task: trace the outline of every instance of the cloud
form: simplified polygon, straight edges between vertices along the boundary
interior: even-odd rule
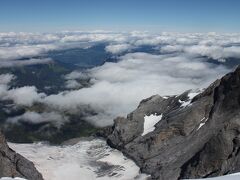
[[[31,106],[36,102],[41,102],[44,97],[46,97],[47,96],[43,93],[39,93],[37,92],[37,88],[33,86],[26,86],[18,88],[14,88],[10,89],[9,85],[16,77],[12,74],[1,74],[0,77],[0,100],[11,100],[13,101],[15,105],[26,106],[30,107]],[[33,112],[27,112],[19,116],[8,118],[7,121],[12,123],[23,122],[29,122],[35,124],[37,124],[45,122],[51,122],[58,127],[68,120],[69,119],[65,116],[57,112],[45,112],[41,113]]]
[[[169,36],[149,36],[151,37],[147,37],[141,38],[137,40],[136,39],[135,45],[138,46],[147,45],[156,46],[162,44],[168,44],[173,43],[174,39],[173,37]]]
[[[207,86],[213,81],[229,71],[230,70],[222,66],[217,66],[198,59],[190,59],[184,56],[179,56],[173,57],[170,55],[155,55],[144,53],[132,53],[122,56],[120,61],[117,63],[106,63],[102,66],[89,70],[89,75],[93,84],[91,87],[70,91],[48,96],[42,101],[50,106],[56,107],[60,110],[76,111],[83,106],[89,106],[97,112],[97,115],[90,115],[86,118],[91,122],[99,126],[103,126],[111,124],[113,119],[117,116],[124,116],[135,108],[141,100],[154,94],[169,95],[179,94],[188,89],[202,88]]]
[[[148,46],[152,46],[157,48],[162,47],[162,53],[168,52],[169,53],[175,50],[178,51],[186,48],[185,53],[199,54],[221,59],[228,57],[239,57],[238,48],[240,44],[240,34],[228,34],[206,33],[172,33],[164,32],[160,33],[138,32],[139,31],[128,32],[95,31],[63,31],[65,32],[49,33],[16,33],[12,32],[6,33],[0,33],[0,60],[14,60],[25,57],[29,58],[44,54],[50,51],[62,49],[67,49],[76,47],[83,48],[99,43],[106,43],[106,51],[115,54],[121,53],[133,48],[147,45]],[[198,49],[199,47],[201,51],[197,53],[195,49]],[[218,52],[221,50],[225,51],[222,53]]]
[[[129,51],[134,48],[132,45],[128,44],[117,44],[115,45],[110,45],[106,46],[105,50],[108,52],[112,53],[113,54],[119,54],[124,52]]]
[[[10,73],[6,74],[1,74],[0,77],[0,99],[4,98],[7,94],[8,88],[9,88],[8,86],[11,81],[15,79],[15,76],[13,74],[9,74]]]
[[[61,40],[61,42],[125,42],[127,40],[125,36],[123,34],[119,33],[85,33],[87,34],[83,34],[65,35]]]
[[[192,46],[187,48],[186,47],[184,51],[190,54],[202,56],[206,56],[210,58],[216,59],[216,60],[228,58],[240,58],[240,47],[235,46],[227,47],[216,46],[200,45],[194,45],[196,46]]]
[[[128,33],[121,33],[101,31],[84,32],[78,31],[70,32],[46,33],[16,33],[12,32],[6,33],[0,33],[0,62],[5,61],[16,60],[22,58],[30,58],[43,55],[51,51],[64,49],[79,48],[84,48],[88,47],[97,43],[123,43],[128,41],[130,37]]]
[[[66,77],[63,77],[67,80],[74,80],[78,79],[83,80],[89,79],[89,78],[86,73],[85,73],[78,71],[72,71],[72,72],[64,76]]]
[[[167,45],[162,47],[161,46],[160,52],[164,54],[169,53],[182,52],[184,49],[184,47],[180,45]]]
[[[36,59],[22,60],[18,60],[4,61],[0,61],[0,68],[13,67],[26,66],[30,65],[43,64],[47,64],[53,61],[52,60],[51,58],[41,58],[43,59],[39,58],[41,59]]]
[[[5,45],[23,44],[37,44],[48,43],[52,43],[57,41],[60,40],[61,37],[57,34],[43,33],[29,33],[21,32],[17,33],[13,32],[6,32],[4,33],[0,33],[0,44]]]
[[[112,120],[117,116],[124,116],[133,110],[141,100],[154,94],[167,95],[179,94],[186,90],[206,87],[217,78],[230,71],[223,63],[220,65],[211,63],[206,60],[212,58],[218,61],[226,60],[229,58],[240,58],[240,34],[194,33],[169,33],[127,32],[106,32],[102,31],[88,32],[77,32],[65,32],[45,34],[20,34],[12,33],[0,35],[0,48],[1,62],[6,62],[14,64],[16,58],[29,56],[32,57],[40,54],[44,54],[51,50],[64,49],[75,47],[84,47],[89,44],[102,43],[106,44],[105,50],[114,54],[122,54],[118,62],[114,63],[108,62],[101,66],[90,69],[85,73],[75,71],[65,76],[65,85],[70,90],[59,93],[47,96],[43,93],[39,93],[35,87],[25,87],[13,89],[9,89],[8,84],[0,85],[0,97],[5,97],[12,100],[17,104],[30,106],[35,102],[39,102],[44,103],[55,111],[62,111],[70,113],[84,115],[88,121],[99,126],[103,126],[112,124]],[[153,54],[142,52],[134,52],[143,46],[149,46],[155,50]],[[80,86],[82,80],[90,80],[90,86],[75,90],[71,90]],[[129,49],[133,53],[128,53]]]
[[[67,80],[65,83],[65,87],[68,89],[77,89],[83,86],[77,81],[75,80]]]
[[[58,48],[54,45],[50,44],[46,45],[18,45],[11,47],[0,47],[0,64],[1,62],[1,61],[12,60],[18,59],[21,58],[27,58],[37,56],[41,54],[45,53],[51,50],[57,49]]]
[[[79,80],[82,81],[87,81],[89,78],[89,76],[85,73],[78,71],[73,71],[70,73],[65,75],[64,78],[65,80],[66,78],[65,87],[68,89],[78,89],[82,87],[84,86],[79,82]]]
[[[33,124],[46,123],[51,122],[55,124],[56,125],[60,126],[62,123],[67,121],[68,119],[68,118],[56,112],[45,112],[41,113],[33,112],[28,111],[23,114],[19,116],[13,117],[7,119],[7,122],[12,123],[24,122],[28,122]]]
[[[44,93],[38,93],[36,87],[32,86],[24,86],[24,87],[9,89],[6,90],[5,95],[5,96],[1,98],[4,100],[10,99],[8,100],[13,100],[15,104],[20,105],[30,106],[35,102],[39,102],[42,98],[46,96]]]
[[[0,74],[0,85],[8,85],[11,81],[15,79],[15,76],[12,74],[6,73],[8,74]]]

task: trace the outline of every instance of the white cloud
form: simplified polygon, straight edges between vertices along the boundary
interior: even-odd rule
[[[108,52],[112,53],[113,54],[119,54],[124,52],[129,51],[134,48],[133,47],[133,46],[129,44],[118,44],[114,45],[110,45],[106,46],[105,50]]]
[[[85,73],[78,71],[72,71],[72,72],[64,76],[64,79],[66,79],[65,86],[68,89],[77,89],[82,87],[82,84],[76,80],[84,80],[84,81],[89,79],[88,75]]]
[[[107,44],[106,50],[113,53],[123,52],[134,47],[145,45],[149,45],[155,47],[164,46],[162,50],[166,49],[173,51],[175,47],[178,50],[184,48],[193,47],[192,51],[195,52],[194,47],[203,49],[198,53],[212,57],[223,58],[234,56],[235,57],[239,57],[238,49],[240,42],[240,34],[228,34],[206,33],[168,33],[166,32],[160,33],[138,32],[139,31],[128,32],[95,31],[83,32],[85,31],[64,31],[66,32],[36,34],[32,33],[0,33],[0,60],[12,60],[24,57],[32,57],[46,53],[51,50],[64,49],[75,47],[86,47],[90,44],[99,43],[103,42]],[[219,53],[218,46],[219,49],[223,48],[224,53]],[[184,52],[187,53],[191,53],[191,49]],[[209,50],[205,50],[206,47]]]
[[[66,75],[65,74],[65,79],[68,80],[73,80],[78,79],[85,80],[89,78],[87,75],[87,74],[84,73],[79,71],[72,71],[72,72]]]
[[[174,42],[174,38],[170,36],[147,36],[149,37],[140,38],[137,40],[136,40],[135,44],[136,46],[147,45],[156,46],[162,44],[167,44],[172,43]]]
[[[1,74],[0,77],[0,99],[5,97],[7,94],[8,88],[9,88],[8,86],[11,81],[15,79],[15,76],[13,74],[9,74],[10,73],[6,74]]]
[[[97,116],[89,116],[88,119],[92,122],[100,126],[103,126],[111,124],[113,118],[120,115],[124,116],[136,107],[141,100],[154,94],[167,95],[179,94],[188,89],[205,87],[217,78],[229,71],[229,70],[221,66],[215,66],[209,63],[203,61],[192,59],[182,56],[173,57],[166,55],[153,55],[145,53],[132,53],[121,57],[121,61],[117,63],[106,63],[102,66],[91,69],[88,73],[92,79],[93,86],[74,91],[70,91],[46,97],[43,101],[51,106],[57,107],[61,110],[68,110],[73,111],[73,109],[81,108],[81,106],[88,105],[93,109],[99,113]]]
[[[42,113],[32,112],[29,111],[25,113],[24,114],[19,116],[13,117],[7,119],[7,122],[12,123],[16,123],[20,121],[29,122],[35,124],[37,124],[47,122],[53,122],[54,124],[59,126],[64,122],[68,120],[68,118],[56,112],[44,112]]]
[[[82,86],[78,81],[74,80],[67,80],[65,83],[65,87],[68,89],[76,89],[82,87]]]
[[[11,83],[11,81],[15,79],[15,76],[11,74],[1,74],[0,77],[0,99],[3,100],[13,100],[15,104],[21,105],[30,106],[35,102],[39,102],[42,98],[46,96],[44,93],[38,93],[36,87],[32,86],[26,86],[18,88],[15,88],[9,89],[9,83]]]
[[[7,93],[5,97],[2,98],[5,99],[10,99],[14,101],[14,103],[18,104],[19,105],[31,106],[34,102],[36,102],[40,101],[43,97],[47,96],[43,93],[38,93],[36,87],[32,86],[23,86],[25,87],[15,88],[11,89],[6,92]]]
[[[161,47],[160,51],[162,52],[160,53],[171,53],[180,52],[184,50],[184,47],[180,45],[168,45]]]
[[[2,98],[5,97],[7,95],[8,87],[5,85],[0,85],[0,99],[4,99]]]
[[[239,47],[233,46],[229,47],[213,46],[200,45],[197,45],[193,46],[185,48],[185,52],[191,54],[202,56],[206,56],[210,58],[217,59],[215,60],[221,59],[219,60],[232,57],[235,58],[240,58],[240,45]]]
[[[124,42],[128,40],[128,34],[112,32],[91,32],[93,33],[85,32],[71,32],[69,33],[64,35],[64,36],[61,40],[61,42],[120,42],[118,43]]]
[[[157,33],[153,34],[146,32],[110,32],[96,31],[94,32],[65,32],[39,35],[29,34],[18,34],[14,33],[4,34],[0,34],[0,53],[2,62],[15,63],[14,58],[29,56],[33,56],[46,53],[50,50],[78,47],[81,43],[92,44],[102,42],[106,43],[106,51],[116,54],[126,52],[130,49],[136,48],[145,45],[152,46],[155,50],[159,49],[159,55],[155,55],[146,53],[131,53],[123,55],[118,63],[106,63],[101,66],[88,70],[87,74],[75,71],[65,76],[66,82],[66,87],[73,88],[80,86],[79,81],[91,78],[90,87],[77,90],[66,91],[48,96],[37,92],[36,88],[32,87],[25,87],[9,90],[7,85],[0,86],[0,93],[5,94],[10,99],[19,104],[30,105],[36,101],[43,102],[59,111],[66,110],[73,113],[86,112],[88,120],[100,126],[108,125],[112,123],[112,119],[119,115],[125,115],[136,107],[139,101],[154,94],[166,95],[179,94],[186,90],[204,87],[230,70],[223,65],[215,65],[207,62],[205,57],[212,58],[221,61],[231,57],[240,58],[240,34],[194,33]],[[29,92],[29,102],[20,97],[21,92],[26,97]],[[88,115],[94,111],[99,113],[96,115]],[[42,36],[46,40],[40,40]],[[10,90],[12,94],[8,93]]]
[[[51,50],[57,49],[57,47],[56,46],[52,44],[47,44],[49,45],[19,45],[11,47],[0,47],[0,64],[1,62],[2,61],[11,60],[28,57],[33,57],[47,52]]]
[[[0,74],[0,85],[6,85],[10,83],[11,81],[15,79],[15,76],[12,74],[6,73],[8,74]]]
[[[22,60],[18,60],[4,61],[0,61],[0,68],[12,67],[25,66],[31,65],[42,64],[46,64],[52,62],[52,59],[48,58],[44,58],[42,59],[36,59]]]

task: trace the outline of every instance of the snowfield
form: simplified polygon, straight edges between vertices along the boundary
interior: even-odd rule
[[[149,175],[141,174],[138,166],[131,160],[125,157],[120,151],[112,149],[108,146],[104,140],[98,139],[88,141],[81,141],[74,145],[56,146],[51,146],[47,144],[42,143],[28,144],[21,144],[9,143],[9,146],[17,152],[33,162],[38,170],[41,172],[45,180],[64,180],[68,179],[75,180],[110,180],[114,179],[121,180],[146,180]],[[207,178],[204,180],[240,180],[240,173],[233,174],[214,178]],[[25,179],[19,178],[2,177],[0,180],[23,180]],[[156,122],[160,120],[161,116],[154,115],[150,115]]]
[[[81,141],[75,145],[59,146],[51,146],[43,143],[31,144],[19,144],[9,143],[10,147],[34,163],[36,167],[46,180],[67,180],[65,179],[78,180],[80,179],[85,180],[106,180],[110,179],[129,180],[135,179],[138,180],[142,180],[147,179],[148,175],[144,174],[140,174],[139,167],[131,160],[124,157],[122,153],[109,147],[104,140],[98,139],[88,141]]]

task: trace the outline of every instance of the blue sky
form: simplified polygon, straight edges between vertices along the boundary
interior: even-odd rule
[[[43,0],[39,1],[29,0],[6,0],[1,2],[0,7],[0,31],[48,31],[71,30],[91,30],[95,29],[114,30],[137,30],[160,31],[167,31],[204,32],[208,31],[227,32],[240,32],[240,13],[239,9],[240,5],[240,0],[153,0],[68,0]]]

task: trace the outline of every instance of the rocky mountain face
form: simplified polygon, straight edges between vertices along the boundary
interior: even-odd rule
[[[2,133],[0,131],[0,177],[20,177],[25,178],[29,180],[43,180],[43,178],[41,174],[35,168],[33,163],[26,159],[22,156],[18,154],[8,147],[8,146],[4,137]]]
[[[141,168],[142,172],[151,174],[153,179],[166,180],[173,180],[189,178],[200,178],[217,176],[236,172],[240,170],[240,74],[240,66],[235,71],[226,75],[221,79],[216,81],[202,92],[197,95],[189,91],[185,92],[179,96],[163,97],[156,95],[142,101],[136,110],[131,113],[125,118],[120,117],[115,119],[114,125],[110,131],[108,128],[108,134],[107,141],[111,146],[120,150],[127,156],[133,159]],[[146,116],[153,115],[161,117],[152,130],[146,134],[144,133],[145,124],[147,120]]]

